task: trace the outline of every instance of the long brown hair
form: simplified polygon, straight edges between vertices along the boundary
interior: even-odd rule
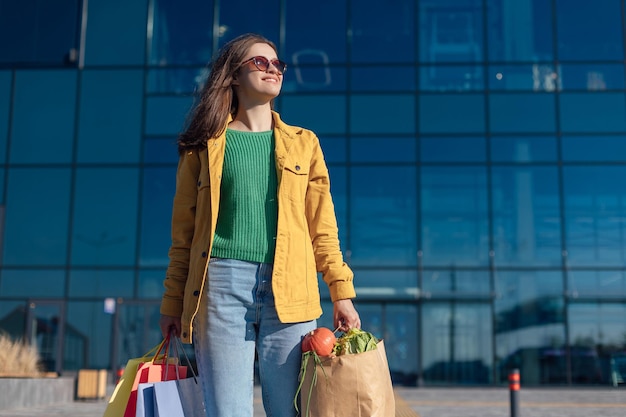
[[[265,43],[269,45],[277,52],[276,45],[261,35],[249,33],[241,35],[225,44],[210,66],[210,72],[207,80],[201,92],[198,103],[190,113],[187,126],[177,139],[179,153],[191,150],[205,148],[208,139],[221,135],[226,127],[229,114],[235,115],[238,108],[238,100],[232,85],[233,77],[237,72],[249,49],[256,43]]]

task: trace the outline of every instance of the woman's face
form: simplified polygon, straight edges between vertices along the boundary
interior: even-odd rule
[[[235,91],[240,103],[261,104],[269,101],[279,95],[282,84],[283,76],[280,65],[275,65],[271,63],[278,59],[276,53],[272,47],[265,43],[257,43],[251,46],[244,58],[234,81]],[[260,59],[252,59],[255,57],[260,57]]]

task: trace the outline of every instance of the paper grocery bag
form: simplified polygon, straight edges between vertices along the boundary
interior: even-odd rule
[[[305,417],[395,417],[395,399],[384,344],[382,340],[377,343],[377,349],[357,354],[348,354],[331,358],[321,358],[321,365],[316,365],[313,357],[309,355],[305,372],[301,375],[302,385],[300,393],[300,416]],[[313,385],[314,374],[317,378]]]

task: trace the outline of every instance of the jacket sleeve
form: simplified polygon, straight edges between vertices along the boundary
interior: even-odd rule
[[[162,299],[160,312],[165,315],[177,317],[182,316],[184,292],[189,270],[191,244],[194,234],[197,193],[197,184],[200,168],[199,156],[197,151],[190,151],[184,153],[179,160],[176,177],[176,190],[173,202],[171,231],[172,243],[169,252],[169,264],[164,282],[165,290]]]
[[[322,273],[322,277],[329,288],[332,302],[341,299],[354,298],[356,295],[353,283],[353,272],[344,261],[340,248],[338,236],[338,230],[335,211],[330,191],[330,183],[329,174],[318,138],[313,135],[314,139],[309,171],[309,181],[306,196],[306,214],[309,231],[312,241],[317,271]]]

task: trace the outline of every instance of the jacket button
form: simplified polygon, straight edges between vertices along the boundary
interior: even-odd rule
[[[296,171],[299,171],[300,170],[300,166],[298,165],[295,166]]]
[[[198,187],[202,186],[201,185],[201,181],[198,181],[197,184]]]
[[[182,336],[185,338],[187,337],[187,333],[185,332],[181,334],[183,335]]]
[[[194,297],[195,296],[199,296],[199,292],[200,294],[199,290],[197,290],[193,292]]]
[[[206,258],[207,254],[206,252],[202,252],[201,256],[204,258]]]

